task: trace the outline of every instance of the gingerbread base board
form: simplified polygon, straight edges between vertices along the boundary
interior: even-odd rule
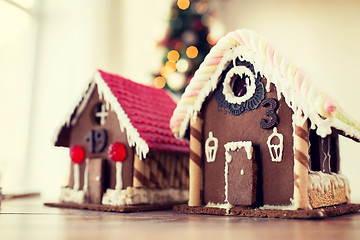
[[[240,207],[234,207],[228,210],[223,208],[209,207],[202,206],[196,207],[192,207],[185,205],[177,205],[173,207],[173,211],[180,213],[200,214],[232,216],[243,217],[273,218],[292,219],[320,219],[358,212],[360,209],[360,204],[342,204],[337,206],[325,207],[309,210],[289,210],[267,209],[252,208]]]
[[[168,210],[172,209],[173,205],[144,205],[122,206],[115,206],[96,204],[86,204],[66,203],[60,202],[58,203],[44,203],[45,206],[63,208],[77,209],[84,210],[100,211],[113,212],[127,213],[132,212],[152,211],[159,210]]]

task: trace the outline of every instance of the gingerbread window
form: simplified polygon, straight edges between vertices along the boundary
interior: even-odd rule
[[[242,61],[238,58],[231,62],[227,68],[220,77],[221,84],[215,91],[215,97],[220,107],[224,108],[226,112],[229,112],[233,115],[238,116],[244,112],[253,110],[257,108],[265,97],[265,90],[262,81],[262,77],[259,71],[256,73],[252,64],[246,61]]]
[[[106,104],[102,102],[101,102],[97,104],[94,109],[94,115],[93,117],[95,122],[99,125],[104,125],[106,120],[108,116],[108,111],[106,107]]]

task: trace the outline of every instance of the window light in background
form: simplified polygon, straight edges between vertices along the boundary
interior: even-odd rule
[[[34,0],[6,0],[4,1],[10,2],[15,5],[16,5],[21,8],[28,9],[30,9],[34,7]]]
[[[34,0],[18,0],[14,1],[4,0],[0,2],[0,31],[1,35],[0,42],[0,79],[1,83],[0,94],[0,110],[3,114],[1,119],[0,130],[1,134],[0,143],[1,150],[0,163],[1,184],[5,193],[23,191],[25,187],[28,164],[28,147],[30,119],[31,109],[35,53],[37,43],[35,13],[33,12]]]
[[[0,46],[2,46],[17,36],[27,28],[28,28],[31,23],[31,16],[28,10],[29,7],[32,7],[34,1],[28,0],[29,1],[21,0],[23,1],[0,1],[0,32],[1,30]],[[19,5],[14,2],[22,2],[27,3],[24,5]]]

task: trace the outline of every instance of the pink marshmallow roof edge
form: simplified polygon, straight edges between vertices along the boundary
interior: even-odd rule
[[[197,114],[201,109],[203,103],[208,95],[216,89],[220,75],[230,61],[240,55],[253,64],[256,70],[268,79],[266,89],[270,91],[270,82],[276,86],[278,93],[278,98],[284,97],[287,104],[293,111],[295,115],[304,121],[310,119],[312,129],[316,129],[318,135],[324,137],[332,132],[331,127],[341,131],[347,136],[359,141],[360,139],[360,127],[359,123],[348,116],[331,96],[320,90],[310,82],[309,78],[305,75],[303,70],[274,49],[272,45],[254,32],[246,29],[241,29],[229,33],[220,39],[218,43],[212,48],[194,75],[177,105],[170,122],[170,126],[175,136],[182,139],[188,127],[191,116],[196,119]]]

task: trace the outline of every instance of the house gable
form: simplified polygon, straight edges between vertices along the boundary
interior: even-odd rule
[[[256,197],[255,205],[286,205],[295,209],[307,209],[349,202],[349,189],[347,179],[339,174],[324,174],[334,169],[338,171],[338,160],[331,165],[329,159],[331,155],[338,157],[337,132],[358,141],[360,140],[360,125],[346,114],[330,96],[316,88],[305,75],[303,70],[277,52],[271,45],[254,32],[244,29],[229,33],[213,47],[195,74],[176,107],[170,125],[175,136],[182,139],[190,129],[190,184],[189,207],[198,207],[206,203],[205,209],[216,206],[227,209],[226,213],[231,212],[230,208],[237,205],[252,206]],[[319,168],[318,165],[325,166],[321,172],[311,172],[309,166]],[[244,186],[253,186],[257,183],[256,194]],[[317,146],[310,146],[313,140],[322,142]],[[315,162],[311,165],[309,153]],[[249,195],[240,197],[239,193]],[[237,159],[235,164],[230,158]],[[239,151],[243,146],[246,151]]]
[[[284,98],[280,98],[279,103],[279,107],[277,113],[278,117],[277,132],[283,135],[283,146],[282,159],[278,162],[274,162],[270,155],[269,148],[267,141],[273,132],[273,128],[267,129],[262,128],[260,123],[262,119],[267,118],[266,113],[268,108],[260,105],[254,109],[245,111],[238,115],[231,114],[228,108],[220,105],[216,98],[217,93],[213,93],[205,101],[201,110],[203,121],[202,142],[202,146],[204,169],[204,203],[224,203],[225,199],[225,160],[225,149],[224,145],[229,142],[246,141],[250,141],[253,145],[255,153],[255,160],[258,166],[257,193],[256,204],[281,205],[289,205],[293,196],[294,180],[293,170],[294,162],[293,144],[292,111],[285,102]],[[217,141],[218,146],[215,161],[211,162],[207,161],[206,154],[206,142],[209,138],[210,132]],[[270,91],[265,94],[265,99],[278,99],[278,93],[275,86],[271,83]],[[227,68],[221,75],[216,92],[224,81],[224,75],[231,69]],[[228,181],[236,181],[237,176],[228,175]],[[266,86],[267,80],[262,77],[262,83]]]

